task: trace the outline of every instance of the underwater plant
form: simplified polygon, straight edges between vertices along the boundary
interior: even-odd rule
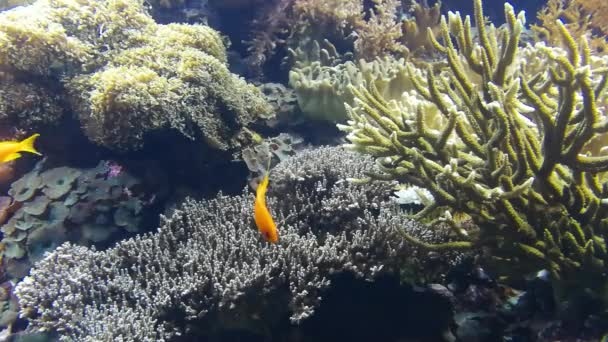
[[[404,231],[402,236],[411,243],[432,250],[465,250],[477,248],[483,251],[493,270],[506,280],[516,281],[525,275],[544,269],[549,270],[556,297],[563,303],[575,303],[578,296],[590,297],[603,308],[608,308],[608,184],[605,176],[608,169],[608,157],[591,153],[587,148],[594,138],[608,131],[606,108],[608,59],[592,55],[586,39],[575,41],[564,25],[557,22],[566,49],[539,44],[521,47],[519,38],[525,24],[523,12],[516,16],[512,7],[505,3],[506,27],[485,26],[481,0],[474,0],[474,17],[478,34],[475,40],[470,17],[451,12],[441,20],[441,43],[429,32],[436,49],[445,56],[445,65],[407,65],[407,77],[413,82],[415,90],[403,93],[401,99],[386,101],[373,83],[367,87],[351,88],[356,98],[354,107],[347,106],[350,120],[339,128],[348,132],[349,148],[375,157],[381,172],[370,174],[371,178],[396,180],[429,189],[435,200],[414,217],[429,222],[449,222],[461,240],[442,244],[427,244]],[[455,215],[467,217],[479,227],[479,231],[469,234],[461,229]]]

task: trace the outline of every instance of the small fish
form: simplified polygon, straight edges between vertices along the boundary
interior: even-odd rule
[[[257,228],[267,241],[275,244],[278,240],[278,232],[274,221],[266,205],[266,201],[265,196],[269,181],[268,171],[262,181],[258,186],[256,192],[256,197],[254,207],[254,217]]]
[[[28,152],[40,155],[42,155],[35,149],[34,144],[35,140],[41,135],[37,133],[21,141],[8,141],[0,142],[0,163],[3,163],[20,158],[22,156],[20,152]]]

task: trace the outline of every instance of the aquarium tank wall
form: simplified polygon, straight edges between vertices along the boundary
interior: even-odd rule
[[[282,341],[286,342],[361,341],[605,341],[608,337],[608,2],[596,0],[558,0],[509,2],[398,0],[13,0],[0,2],[0,341]]]

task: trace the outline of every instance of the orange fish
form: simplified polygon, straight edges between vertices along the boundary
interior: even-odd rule
[[[28,152],[40,155],[42,155],[35,149],[34,144],[35,140],[40,136],[37,133],[21,141],[8,141],[0,142],[0,163],[4,163],[21,157],[21,152]]]
[[[274,221],[266,205],[266,201],[265,196],[269,181],[268,172],[264,177],[262,181],[258,186],[256,192],[256,197],[254,207],[254,217],[257,228],[267,241],[275,244],[278,240],[278,232]]]

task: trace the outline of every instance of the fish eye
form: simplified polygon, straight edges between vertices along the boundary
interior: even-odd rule
[[[264,232],[264,235],[266,239],[270,239],[270,233],[268,232]]]

